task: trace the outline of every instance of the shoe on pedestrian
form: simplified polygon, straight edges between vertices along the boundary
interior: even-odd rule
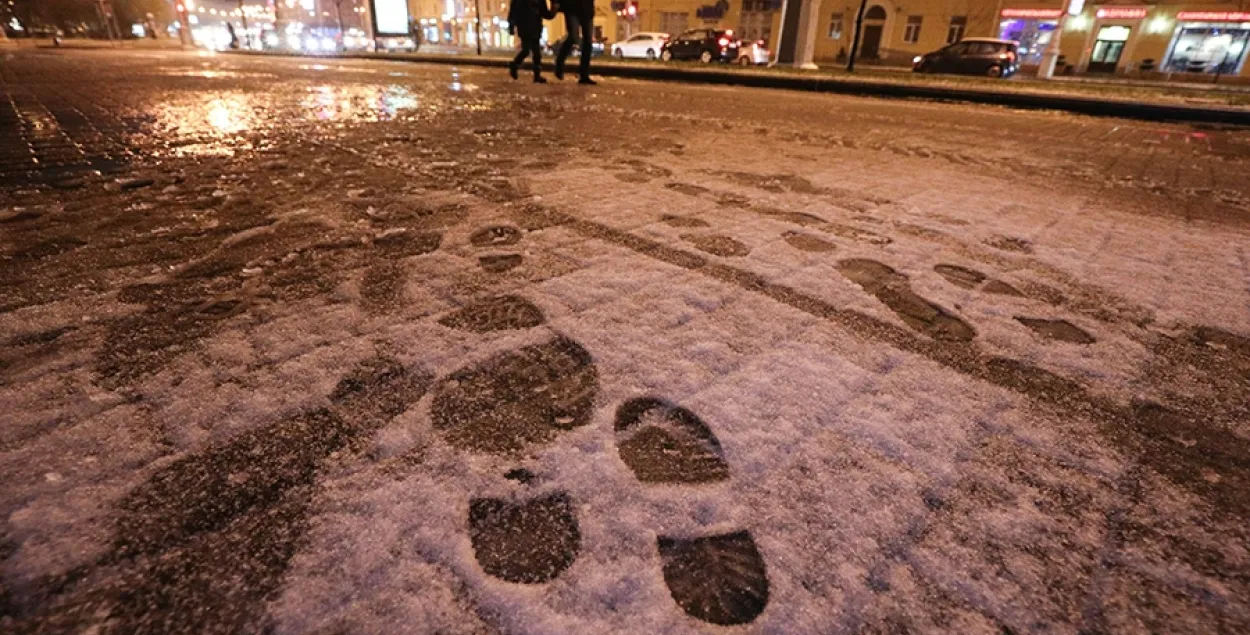
[[[599,83],[587,76],[583,76],[579,79],[578,83],[582,85],[596,85]]]
[[[563,60],[557,60],[554,69],[554,73],[555,77],[559,80],[564,80],[564,75]]]
[[[514,63],[509,63],[509,74],[513,80],[518,80],[518,66]]]
[[[537,84],[543,84],[547,83],[546,78],[540,75],[535,75],[533,81]]]

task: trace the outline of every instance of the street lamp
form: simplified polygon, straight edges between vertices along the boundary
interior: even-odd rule
[[[194,43],[191,37],[189,18],[189,12],[193,5],[188,0],[184,0],[175,5],[177,15],[179,24],[179,38],[182,46],[187,46]]]
[[[482,55],[481,32],[480,9],[479,0],[474,0],[475,25],[476,41],[476,45],[477,55]]]
[[[1038,77],[1042,79],[1052,79],[1060,50],[1060,41],[1065,23],[1069,15],[1078,15],[1082,12],[1085,0],[1065,0],[1064,4],[1055,28],[1043,54],[1042,60],[1038,70]]]
[[[249,48],[251,48],[251,38],[248,29],[248,24],[246,11],[244,9],[244,0],[238,0],[239,13],[241,17],[244,34],[244,39],[245,45]]]

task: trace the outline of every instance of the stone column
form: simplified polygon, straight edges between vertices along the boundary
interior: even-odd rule
[[[777,40],[774,64],[809,69],[817,68],[812,62],[814,56],[816,35],[820,20],[819,14],[822,0],[784,0],[779,35]]]

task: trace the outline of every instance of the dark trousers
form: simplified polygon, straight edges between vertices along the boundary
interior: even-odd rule
[[[535,76],[541,75],[541,63],[542,47],[541,47],[538,34],[533,34],[517,32],[522,41],[521,49],[513,60],[513,66],[519,68],[524,62],[526,57],[532,54],[533,62],[533,71]]]
[[[579,69],[579,73],[583,78],[588,78],[592,51],[593,15],[587,16],[581,16],[566,12],[564,16],[567,35],[557,56],[556,64],[558,68],[563,68],[564,62],[571,52],[574,41],[580,35],[580,45],[581,53]]]

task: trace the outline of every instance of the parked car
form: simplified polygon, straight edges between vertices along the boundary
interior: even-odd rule
[[[611,48],[612,55],[617,58],[644,58],[653,60],[658,58],[665,44],[670,38],[669,34],[656,32],[637,33],[624,41],[613,44]]]
[[[913,61],[913,71],[919,73],[943,73],[981,75],[991,77],[1009,77],[1018,70],[1018,43],[1014,41],[988,38],[967,38],[936,51],[915,57]]]
[[[767,48],[764,39],[751,42],[741,42],[737,62],[741,65],[761,65],[768,64],[770,60],[770,52]]]
[[[591,56],[595,57],[603,55],[605,51],[605,45],[603,41],[597,40],[592,42],[592,49]],[[563,43],[564,38],[548,43],[549,52],[553,55],[557,54]],[[569,56],[575,58],[580,56],[580,40],[575,40]]]
[[[664,61],[677,60],[698,60],[704,63],[711,63],[712,61],[733,62],[737,61],[739,56],[739,43],[731,30],[690,29],[669,40],[661,52],[661,57]]]

